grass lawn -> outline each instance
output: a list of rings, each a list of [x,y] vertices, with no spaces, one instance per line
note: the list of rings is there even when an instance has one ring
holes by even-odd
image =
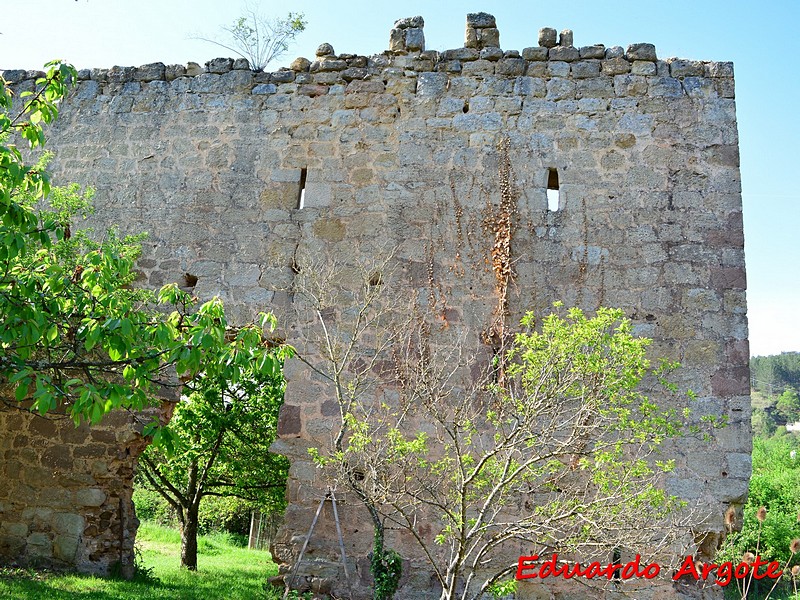
[[[256,598],[267,598],[264,585],[268,578],[278,572],[268,552],[248,550],[239,546],[228,536],[219,534],[201,537],[198,542],[198,572],[190,572],[179,568],[180,554],[180,537],[177,531],[143,522],[137,537],[137,546],[141,551],[141,564],[153,577],[139,576],[131,581],[107,579],[81,575],[67,575],[20,570],[0,569],[0,598],[15,600],[39,599],[50,600],[103,600],[122,599],[151,600],[161,599],[178,600],[249,600]],[[281,598],[277,589],[274,598]]]

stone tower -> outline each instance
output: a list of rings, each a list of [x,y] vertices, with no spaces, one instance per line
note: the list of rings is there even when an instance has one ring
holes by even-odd
[[[390,32],[389,51],[369,57],[335,53],[330,44],[321,44],[313,61],[301,59],[274,73],[252,73],[243,60],[215,59],[202,68],[160,64],[80,71],[80,83],[65,103],[48,145],[55,151],[54,182],[77,181],[97,188],[94,227],[118,224],[124,232],[149,231],[140,265],[145,286],[189,281],[200,298],[219,295],[240,321],[267,307],[290,319],[296,253],[351,257],[389,246],[410,288],[424,289],[430,279],[444,283],[449,299],[445,319],[479,331],[494,307],[494,280],[459,269],[458,260],[474,269],[485,263],[484,210],[497,200],[498,142],[507,140],[516,190],[512,312],[545,310],[556,300],[591,311],[601,305],[623,308],[641,334],[654,339],[654,352],[682,361],[681,384],[698,393],[698,412],[729,419],[710,445],[686,438],[672,448],[677,468],[666,484],[671,492],[705,506],[720,518],[698,524],[695,533],[708,549],[718,541],[725,508],[743,503],[750,473],[750,408],[743,235],[732,63],[658,58],[652,44],[574,46],[572,32],[541,29],[536,46],[502,51],[495,17],[481,13],[468,15],[464,48],[426,52],[422,17],[401,19]],[[288,384],[276,448],[291,459],[286,523],[273,550],[285,569],[295,561],[325,487],[306,450],[326,440],[334,417],[329,393],[299,362],[287,365]],[[0,492],[0,552],[31,552],[58,528],[23,516],[13,497],[17,486],[40,483],[18,480],[12,467],[16,450],[2,434],[0,473],[9,484]],[[345,591],[330,510],[326,507],[299,574],[310,586]],[[361,506],[345,502],[340,510],[356,596],[367,594],[370,535]],[[399,598],[423,598],[430,578],[423,569],[408,569]],[[5,72],[20,90],[32,84],[28,73]],[[393,543],[409,561],[418,554],[400,535]],[[96,532],[87,528],[69,533],[85,546]],[[32,457],[50,469],[48,456]],[[290,343],[295,331],[286,320]]]

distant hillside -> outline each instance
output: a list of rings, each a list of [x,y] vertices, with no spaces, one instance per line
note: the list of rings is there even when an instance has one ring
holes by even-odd
[[[756,391],[769,396],[781,394],[788,386],[800,390],[800,352],[785,352],[778,355],[753,357],[750,362],[751,372],[751,387]]]

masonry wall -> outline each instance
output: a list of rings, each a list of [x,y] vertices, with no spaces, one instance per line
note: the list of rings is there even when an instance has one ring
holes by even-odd
[[[126,413],[113,413],[91,429],[85,424],[76,428],[70,418],[50,415],[46,418],[20,409],[12,399],[8,404],[0,402],[0,533],[0,564],[59,569],[76,569],[83,572],[107,575],[113,572],[129,576],[133,575],[133,544],[138,523],[131,500],[135,459],[145,446]]]
[[[541,30],[537,46],[502,52],[493,16],[468,16],[465,48],[425,52],[422,18],[399,20],[390,34],[390,51],[370,57],[340,54],[324,43],[313,60],[297,59],[289,70],[252,74],[245,62],[219,58],[201,67],[158,64],[82,72],[50,138],[55,181],[78,181],[97,188],[95,225],[150,232],[140,264],[144,284],[156,287],[174,280],[203,298],[218,294],[239,321],[267,308],[283,315],[289,341],[301,342],[288,291],[297,252],[351,258],[391,250],[410,290],[440,289],[448,299],[441,318],[480,333],[496,306],[494,280],[486,261],[491,243],[483,223],[498,201],[498,143],[507,138],[516,198],[511,315],[548,308],[555,299],[591,310],[603,305],[623,308],[641,334],[654,338],[654,354],[681,360],[680,383],[700,395],[695,413],[728,417],[730,424],[709,444],[686,438],[672,449],[678,468],[667,483],[670,491],[706,507],[709,516],[694,533],[711,532],[709,547],[719,539],[725,507],[743,503],[750,471],[749,382],[742,220],[732,64],[658,58],[652,45],[573,47],[571,31]],[[297,363],[286,366],[289,381],[276,448],[291,459],[288,518],[273,552],[286,570],[298,553],[325,487],[306,450],[329,439],[334,416],[328,389]],[[327,505],[300,572],[309,586],[344,590],[332,517]],[[363,508],[345,498],[341,508],[346,546],[361,595],[367,593],[370,529]],[[425,569],[406,569],[401,598],[421,598],[431,582]],[[546,195],[551,169],[559,173],[558,209],[548,209]],[[391,543],[410,561],[420,553],[400,533]],[[31,85],[25,72],[6,72],[21,88]]]

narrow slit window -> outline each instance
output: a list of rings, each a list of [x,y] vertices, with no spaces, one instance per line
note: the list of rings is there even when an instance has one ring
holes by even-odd
[[[557,170],[552,168],[548,170],[547,191],[547,201],[548,211],[555,212],[559,210],[559,198],[560,194],[559,189],[559,179]]]
[[[307,170],[306,168],[302,168],[301,170],[299,186],[298,200],[297,209],[304,209],[305,199],[305,190],[306,186]]]

